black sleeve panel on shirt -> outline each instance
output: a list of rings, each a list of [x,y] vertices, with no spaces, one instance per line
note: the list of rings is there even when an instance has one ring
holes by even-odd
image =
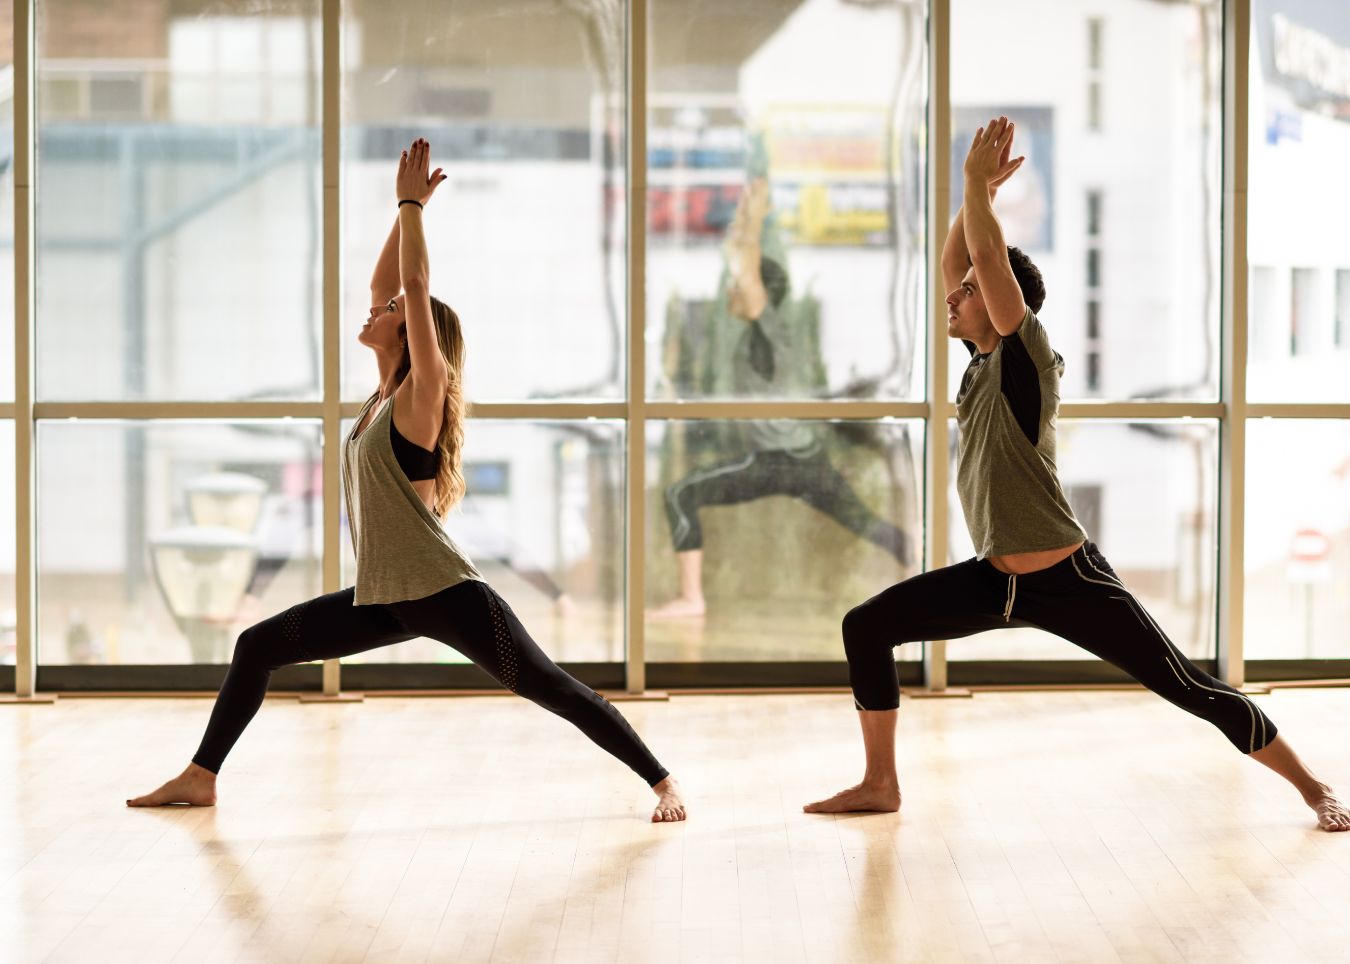
[[[1017,423],[1033,446],[1038,445],[1042,403],[1038,368],[1018,332],[1002,339],[1000,365],[1001,389],[1008,402]]]

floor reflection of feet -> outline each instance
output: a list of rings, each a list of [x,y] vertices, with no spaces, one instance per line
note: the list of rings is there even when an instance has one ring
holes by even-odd
[[[648,610],[647,615],[648,620],[659,621],[681,619],[698,619],[704,617],[706,610],[706,604],[703,598],[692,598],[679,596],[661,606]]]

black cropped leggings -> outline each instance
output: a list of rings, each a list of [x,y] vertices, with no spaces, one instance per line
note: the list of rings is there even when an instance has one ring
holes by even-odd
[[[878,515],[862,500],[831,461],[821,445],[805,453],[799,454],[776,450],[752,452],[743,458],[694,470],[666,489],[666,511],[674,549],[678,552],[701,549],[704,540],[698,511],[704,506],[738,504],[774,495],[792,496],[828,516],[851,531],[885,550],[904,566],[910,563],[910,540],[904,531]]]
[[[263,702],[271,671],[285,665],[347,656],[421,636],[437,639],[462,653],[504,686],[563,718],[653,786],[668,775],[629,724],[607,700],[563,671],[539,648],[503,599],[488,584],[471,579],[421,599],[390,604],[354,605],[354,589],[350,588],[305,601],[242,632],[194,762],[215,773]]]
[[[1041,628],[1066,639],[1119,668],[1169,702],[1213,724],[1244,754],[1264,748],[1276,737],[1276,727],[1250,698],[1198,668],[1177,649],[1133,595],[1126,589],[1095,545],[1089,542],[1055,566],[1033,573],[1013,576],[1000,571],[986,560],[972,560],[916,576],[893,586],[849,611],[843,621],[843,638],[856,707],[867,710],[886,710],[898,707],[899,689],[893,649],[899,643],[960,638],[979,632],[1012,626]]]

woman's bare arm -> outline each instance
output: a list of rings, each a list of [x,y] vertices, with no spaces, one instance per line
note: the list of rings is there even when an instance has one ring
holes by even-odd
[[[400,215],[396,217],[378,258],[371,279],[371,305],[383,305],[398,294],[401,288],[400,267]],[[424,205],[429,202],[437,186],[447,178],[438,167],[430,176],[425,193],[415,197]]]
[[[429,296],[429,261],[422,220],[423,210],[416,204],[401,204],[399,208],[399,240],[398,247],[399,279],[405,294],[404,312],[411,367],[409,375],[416,409],[422,409],[421,396],[439,406],[445,392],[446,362],[437,343]],[[396,185],[400,200],[407,199],[419,200],[433,189],[428,173],[430,144],[419,138],[401,158]]]

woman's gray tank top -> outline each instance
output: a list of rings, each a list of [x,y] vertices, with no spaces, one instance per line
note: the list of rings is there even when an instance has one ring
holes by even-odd
[[[440,522],[414,489],[396,460],[390,438],[393,408],[392,399],[379,410],[358,436],[357,431],[376,398],[372,398],[362,409],[342,448],[342,474],[357,568],[354,603],[360,605],[398,602],[426,597],[467,580],[483,580],[473,564],[442,529]]]

